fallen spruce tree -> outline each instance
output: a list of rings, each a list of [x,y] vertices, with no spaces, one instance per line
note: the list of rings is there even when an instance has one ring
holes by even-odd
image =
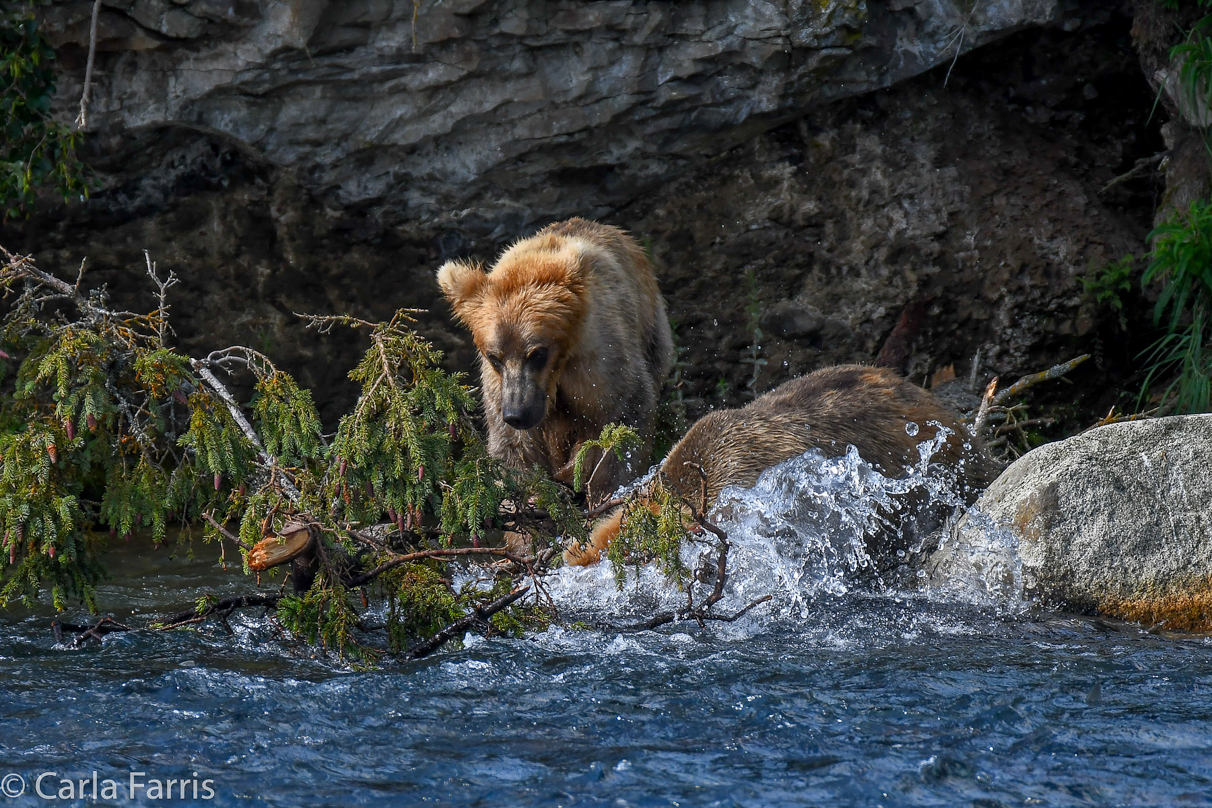
[[[0,607],[48,594],[59,611],[77,599],[96,613],[96,586],[105,576],[103,557],[109,543],[148,530],[157,545],[183,540],[199,527],[204,539],[239,555],[244,573],[285,570],[279,589],[223,599],[202,598],[193,610],[149,622],[148,631],[225,621],[238,608],[262,609],[293,636],[363,664],[387,655],[421,657],[468,630],[515,633],[560,617],[542,585],[565,540],[584,540],[592,512],[579,507],[572,491],[537,472],[512,471],[490,456],[473,417],[475,399],[463,376],[440,368],[441,354],[412,329],[408,310],[378,324],[344,316],[304,316],[319,333],[336,328],[362,329],[371,345],[349,377],[361,385],[361,396],[331,434],[325,434],[310,394],[261,352],[240,345],[192,359],[169,348],[169,296],[176,277],[159,275],[148,257],[145,276],[157,293],[158,307],[148,314],[111,309],[104,289],[88,292],[37,268],[31,257],[3,252],[0,279],[8,305],[0,338],[7,391],[0,405],[0,567]],[[636,527],[627,561],[673,557],[690,532],[716,549],[706,596],[695,606],[694,579],[683,571],[673,577],[688,590],[684,619],[727,619],[711,613],[726,579],[727,537],[697,512],[688,526],[671,500],[667,519]],[[105,617],[93,625],[54,624],[60,641],[75,645],[132,627]],[[448,566],[475,563],[494,583],[456,590]],[[636,443],[635,433],[612,425],[594,445],[620,453]],[[251,400],[237,402],[232,379],[252,385]],[[385,612],[386,621],[363,619],[375,607]],[[657,625],[677,615],[657,615]]]

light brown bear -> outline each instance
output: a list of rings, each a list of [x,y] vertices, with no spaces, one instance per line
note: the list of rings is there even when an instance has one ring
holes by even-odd
[[[726,485],[753,486],[763,471],[814,448],[831,458],[845,454],[849,445],[854,445],[862,458],[890,477],[904,477],[907,466],[919,463],[918,443],[934,438],[939,430],[929,422],[939,423],[951,432],[931,461],[957,470],[957,482],[971,499],[990,482],[996,469],[980,448],[965,449],[969,434],[954,414],[927,392],[883,368],[855,365],[829,367],[787,382],[739,409],[715,411],[698,420],[670,452],[660,468],[666,481],[683,499],[698,506],[704,486],[708,508]],[[565,550],[565,563],[583,565],[595,563],[620,531],[623,507],[596,524],[589,542],[584,548],[574,545]],[[868,537],[869,547],[888,537]],[[895,548],[871,547],[881,554]],[[919,429],[905,429],[910,422]]]
[[[598,437],[604,425],[620,422],[635,429],[644,442],[628,462],[591,455],[585,468],[595,471],[588,483],[591,500],[608,494],[648,467],[658,395],[673,360],[672,335],[651,264],[635,241],[619,229],[578,218],[551,225],[508,248],[487,274],[480,265],[452,260],[438,269],[438,281],[456,316],[471,331],[480,356],[482,390],[487,419],[489,452],[517,469],[538,466],[556,479],[571,484],[575,455],[581,442]]]

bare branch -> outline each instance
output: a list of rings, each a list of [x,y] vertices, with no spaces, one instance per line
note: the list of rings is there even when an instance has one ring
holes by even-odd
[[[52,622],[52,627],[57,643],[64,644],[63,630],[79,632],[69,643],[70,647],[77,648],[90,639],[100,642],[106,634],[131,631],[131,627],[124,625],[107,617],[101,619],[92,627],[74,625],[69,623]]]
[[[1066,362],[1054,366],[1045,371],[1024,376],[996,396],[993,401],[994,404],[1001,404],[1007,399],[1022,392],[1027,389],[1040,383],[1063,376],[1090,358],[1090,354],[1084,354]]]
[[[1161,160],[1170,153],[1167,151],[1162,151],[1148,157],[1138,159],[1129,171],[1114,178],[1099,190],[1098,194],[1102,194],[1119,184],[1131,179],[1141,174],[1154,165],[1161,162]]]
[[[78,130],[85,130],[88,125],[88,109],[91,98],[91,85],[95,58],[98,22],[101,0],[94,0],[91,16],[88,54],[79,112],[76,122]]]
[[[330,333],[333,325],[343,325],[353,328],[359,328],[364,327],[374,329],[382,324],[372,322],[348,315],[317,315],[295,312],[294,315],[304,320],[308,328],[316,328],[319,333]],[[399,309],[389,325],[395,326],[397,319],[402,318],[409,322],[416,322],[410,315],[415,314],[425,313],[426,309]]]
[[[280,467],[276,459],[267,453],[257,434],[245,416],[239,405],[223,383],[218,380],[206,365],[205,360],[192,360],[191,365],[205,383],[224,404],[245,436],[256,449],[258,453],[257,458],[259,464],[277,479],[287,497],[297,506],[302,503],[302,496],[299,490]]]
[[[221,599],[211,604],[201,611],[191,611],[178,613],[160,625],[155,626],[155,630],[162,631],[174,629],[186,625],[201,623],[211,616],[219,613],[224,620],[239,608],[263,606],[268,609],[276,607],[282,596],[278,594],[261,595],[253,594]]]
[[[999,377],[994,377],[987,386],[971,428],[972,436],[979,436],[984,429],[989,415],[991,405],[998,385]]]
[[[202,514],[204,519],[216,530],[224,537],[247,550],[253,550],[252,546],[243,541],[237,536],[226,529],[222,524],[215,520],[211,511],[207,511]]]
[[[162,281],[157,274],[155,263],[151,260],[149,251],[144,249],[147,273],[157,288],[157,296],[158,304],[155,324],[159,343],[161,347],[165,347],[165,332],[172,330],[168,323],[168,317],[167,290],[179,282],[177,276],[170,270],[166,278]],[[77,280],[77,289],[80,284]]]
[[[771,600],[773,595],[765,595],[753,601],[737,612],[731,615],[704,614],[698,615],[681,612],[677,613],[669,612],[660,613],[646,621],[621,627],[617,630],[632,631],[650,630],[675,621],[693,618],[702,621],[734,622],[754,608]]]
[[[968,390],[974,392],[977,388],[977,376],[979,371],[983,346],[980,346],[975,353],[968,381]]]

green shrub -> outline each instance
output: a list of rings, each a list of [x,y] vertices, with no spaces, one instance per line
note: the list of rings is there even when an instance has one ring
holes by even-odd
[[[356,662],[373,663],[384,653],[429,653],[427,635],[441,636],[443,626],[523,588],[514,579],[523,572],[540,574],[554,555],[548,548],[558,536],[584,537],[584,514],[573,504],[571,492],[537,473],[511,471],[489,455],[473,418],[474,398],[462,375],[443,371],[440,352],[413,331],[407,311],[382,324],[345,317],[309,317],[308,322],[323,331],[339,326],[362,329],[371,346],[350,377],[361,385],[361,396],[331,436],[324,434],[310,393],[255,349],[237,345],[194,360],[165,345],[167,306],[145,315],[111,310],[103,292],[87,295],[37,268],[29,258],[0,252],[0,288],[12,301],[0,331],[0,358],[18,364],[12,393],[0,402],[0,607],[30,603],[47,592],[61,610],[74,598],[95,610],[95,586],[105,573],[101,557],[112,538],[148,529],[157,543],[169,540],[174,523],[186,537],[191,526],[204,525],[205,538],[239,550],[245,565],[253,546],[307,526],[314,567],[298,567],[295,593],[258,597],[245,602],[203,599],[196,615],[180,615],[167,623],[182,626],[247,605],[275,605],[281,625],[303,640]],[[514,568],[492,567],[485,574],[497,581],[491,591],[455,592],[447,566],[469,555],[511,559]],[[540,604],[509,601],[486,613],[497,630],[512,630],[535,617]],[[509,529],[542,553],[477,546],[488,527],[501,536]],[[232,374],[254,383],[251,401],[239,402],[219,376]],[[364,619],[372,596],[387,606],[387,623],[371,629]],[[629,435],[617,429],[603,436],[603,449],[618,448]],[[147,271],[163,292],[176,280],[158,278],[151,263]]]
[[[75,153],[82,134],[50,118],[50,108],[55,89],[54,50],[42,35],[29,3],[14,3],[0,1],[0,158],[0,208],[5,218],[28,214],[38,186],[51,185],[66,198],[74,194],[84,194],[83,168]]]
[[[1147,352],[1150,365],[1142,393],[1142,399],[1155,383],[1174,374],[1162,395],[1163,405],[1179,412],[1203,412],[1209,410],[1210,380],[1212,361],[1204,348],[1212,332],[1212,202],[1196,201],[1184,212],[1180,212],[1148,234],[1152,247],[1142,284],[1160,283],[1161,290],[1154,312],[1155,323],[1165,328],[1165,333]]]
[[[1079,279],[1083,287],[1084,296],[1089,303],[1096,307],[1105,306],[1121,314],[1121,326],[1123,326],[1122,314],[1124,307],[1123,295],[1131,290],[1136,274],[1135,256],[1128,254],[1116,261],[1110,262],[1100,267],[1091,267],[1086,274]]]

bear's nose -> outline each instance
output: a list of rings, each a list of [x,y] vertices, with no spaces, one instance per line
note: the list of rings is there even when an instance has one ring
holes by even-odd
[[[504,421],[511,427],[517,429],[525,429],[530,426],[526,411],[522,408],[504,409],[503,416]]]
[[[503,409],[502,416],[504,421],[511,427],[518,430],[527,430],[537,425],[543,419],[544,411],[542,407],[507,407]]]

